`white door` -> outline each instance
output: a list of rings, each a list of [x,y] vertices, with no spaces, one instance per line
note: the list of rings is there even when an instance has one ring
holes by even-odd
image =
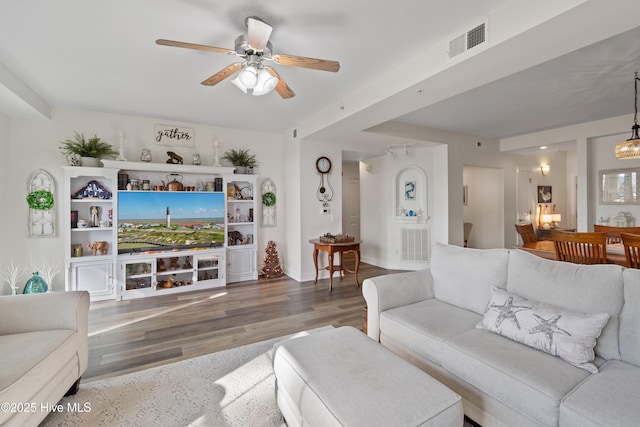
[[[360,189],[359,166],[357,163],[345,163],[343,166],[343,183],[342,224],[342,231],[347,234],[353,236],[358,240],[360,239]]]
[[[463,221],[474,224],[469,237],[468,247],[483,249],[505,247],[504,230],[504,173],[502,169],[470,166],[463,166],[463,181],[467,188],[468,199],[463,211]]]

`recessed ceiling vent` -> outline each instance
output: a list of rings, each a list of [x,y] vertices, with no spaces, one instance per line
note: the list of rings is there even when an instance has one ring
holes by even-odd
[[[468,50],[485,42],[487,37],[487,29],[486,22],[484,22],[450,41],[449,45],[449,57],[452,58]]]

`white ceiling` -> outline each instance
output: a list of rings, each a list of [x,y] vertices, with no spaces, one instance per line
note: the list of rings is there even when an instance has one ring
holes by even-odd
[[[285,132],[323,114],[334,105],[351,107],[350,100],[362,99],[361,93],[389,76],[396,76],[411,61],[437,43],[447,41],[475,25],[497,9],[515,5],[530,8],[528,0],[447,0],[398,1],[366,0],[307,2],[300,1],[122,0],[104,1],[70,0],[3,0],[0,4],[0,111],[11,117],[41,118],[46,106],[108,112],[263,131]],[[408,112],[383,99],[360,106],[351,119],[329,124],[313,134],[343,141],[355,141],[363,129],[388,122],[421,126],[474,135],[480,138],[501,138],[548,128],[633,113],[633,72],[640,67],[640,27],[608,38],[567,54],[550,53],[558,39],[539,40],[536,52],[522,51],[523,58],[535,57],[539,64],[502,76],[496,69],[497,80],[470,85],[469,89],[435,102],[416,103]],[[340,61],[341,71],[334,73],[284,66],[275,67],[297,96],[285,101],[274,92],[261,97],[246,96],[228,81],[209,88],[199,82],[235,61],[233,56],[155,45],[158,37],[233,49],[235,37],[245,32],[244,17],[257,15],[275,27],[271,37],[275,53],[285,53]],[[615,0],[607,3],[612,10],[640,10],[637,0]],[[397,94],[416,87],[397,78],[388,85]],[[581,31],[595,31],[576,22],[575,30],[564,30],[579,41]],[[366,140],[383,144],[390,139],[367,135]],[[567,0],[563,3],[579,4],[582,0]],[[550,58],[543,58],[547,43]],[[609,18],[593,16],[595,22]],[[619,31],[633,27],[624,24]]]

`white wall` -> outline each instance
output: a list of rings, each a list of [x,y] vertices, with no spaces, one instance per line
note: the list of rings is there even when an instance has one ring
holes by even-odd
[[[125,155],[129,160],[138,161],[142,147],[149,147],[152,151],[153,162],[163,163],[167,160],[166,151],[172,150],[183,156],[187,163],[194,152],[200,153],[203,165],[213,164],[213,140],[219,140],[222,151],[229,148],[247,148],[255,154],[260,164],[256,171],[260,178],[271,177],[279,190],[277,227],[258,227],[258,268],[261,267],[267,240],[274,240],[279,246],[279,254],[285,245],[284,216],[288,200],[286,194],[282,136],[274,133],[258,132],[168,121],[159,119],[74,110],[54,109],[51,120],[24,120],[10,119],[8,126],[6,118],[0,117],[0,141],[4,147],[9,147],[10,161],[3,157],[2,201],[12,209],[2,209],[7,217],[1,222],[5,228],[1,248],[0,269],[13,260],[27,266],[30,256],[39,261],[54,262],[62,266],[64,261],[62,247],[64,240],[60,234],[61,222],[68,219],[68,213],[62,212],[60,203],[56,204],[57,236],[48,238],[29,238],[27,234],[27,217],[28,209],[25,201],[27,180],[35,169],[45,169],[55,178],[59,197],[63,187],[61,166],[67,163],[59,148],[59,141],[72,137],[75,130],[89,136],[96,134],[117,148],[119,143],[118,134],[120,130],[126,131]],[[170,147],[154,145],[153,128],[156,123],[171,124],[193,128],[195,135],[195,147],[191,149],[177,149]],[[53,286],[55,290],[64,290],[64,275],[62,271],[54,280]],[[0,288],[0,292],[8,293],[8,288]]]
[[[608,169],[635,168],[640,166],[640,160],[617,160],[614,152],[616,144],[625,140],[630,136],[629,128],[633,122],[633,115],[627,115],[548,130],[506,139],[501,141],[502,150],[517,149],[575,141],[577,149],[567,157],[567,197],[573,197],[572,191],[577,194],[577,204],[576,208],[577,218],[576,228],[580,231],[592,230],[594,223],[600,222],[600,218],[612,218],[622,211],[628,211],[635,217],[636,221],[640,221],[640,208],[632,205],[600,205],[599,200],[598,171]],[[574,188],[573,180],[577,175],[577,188]]]
[[[571,210],[571,198],[574,194],[570,189],[570,182],[575,182],[570,176],[574,177],[576,173],[575,152],[572,151],[570,155],[564,151],[550,151],[540,150],[539,154],[516,157],[517,165],[520,170],[529,172],[532,180],[531,189],[532,198],[531,203],[532,216],[531,221],[536,228],[538,224],[538,200],[537,196],[538,186],[552,186],[552,202],[542,206],[548,206],[552,211],[555,204],[555,212],[561,214],[562,222],[558,225],[563,228],[576,228],[575,205],[573,209],[573,216]],[[550,165],[550,171],[546,176],[542,176],[540,166],[545,164]],[[507,217],[507,221],[513,220]]]
[[[592,160],[592,166],[594,173],[592,178],[593,182],[593,191],[592,195],[595,202],[595,223],[601,223],[600,218],[611,219],[610,223],[604,222],[602,224],[615,226],[616,224],[611,220],[622,211],[629,212],[635,219],[635,224],[640,226],[640,206],[636,205],[604,205],[600,203],[599,184],[599,171],[613,169],[640,168],[640,160],[618,160],[615,156],[614,151],[616,145],[626,139],[628,136],[622,137],[618,135],[594,138],[591,140]]]
[[[308,242],[326,233],[336,234],[342,232],[342,146],[325,142],[307,141],[300,141],[299,174],[300,234],[297,242],[292,242],[293,246],[288,249],[299,251],[301,268],[299,276],[291,276],[300,281],[314,280],[315,270],[313,262],[313,245]],[[328,176],[328,185],[332,188],[333,198],[329,203],[330,214],[322,214],[322,203],[318,200],[316,192],[320,184],[320,176],[315,168],[316,159],[321,156],[326,156],[331,160],[332,168]],[[319,267],[327,266],[326,254],[322,253],[319,259]],[[328,277],[328,271],[320,271],[319,278]],[[324,184],[327,186],[327,179]]]
[[[418,269],[427,267],[429,263],[402,261],[401,256],[401,229],[409,225],[394,222],[395,213],[394,188],[397,173],[410,166],[418,167],[425,172],[427,189],[427,211],[428,221],[424,224],[411,225],[410,227],[428,228],[431,235],[431,242],[448,242],[448,217],[446,213],[448,209],[447,151],[446,146],[424,148],[414,148],[409,150],[409,156],[400,153],[393,156],[383,156],[367,159],[365,163],[371,166],[370,170],[366,171],[363,164],[360,171],[361,195],[361,234],[362,238],[361,251],[363,261],[388,268],[397,269]]]
[[[10,144],[10,122],[9,118],[0,113],[0,147],[2,147],[3,154],[0,158],[0,170],[5,171],[9,171],[12,160],[12,148]],[[4,208],[0,210],[0,231],[3,237],[2,240],[3,244],[0,244],[0,261],[0,269],[6,265],[6,261],[12,257],[11,246],[8,239],[9,233],[13,226],[9,221],[9,217],[10,209],[7,209],[8,204],[5,204]],[[6,172],[2,174],[3,179],[0,185],[0,200],[9,201],[9,189],[11,185],[10,175]],[[0,294],[9,293],[10,289],[5,283],[0,283]]]

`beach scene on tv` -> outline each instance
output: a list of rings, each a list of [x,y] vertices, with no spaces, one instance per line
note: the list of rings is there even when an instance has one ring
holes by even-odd
[[[129,252],[213,247],[222,245],[224,241],[224,195],[220,193],[200,192],[175,192],[152,191],[148,192],[120,192],[118,196],[118,253]]]

